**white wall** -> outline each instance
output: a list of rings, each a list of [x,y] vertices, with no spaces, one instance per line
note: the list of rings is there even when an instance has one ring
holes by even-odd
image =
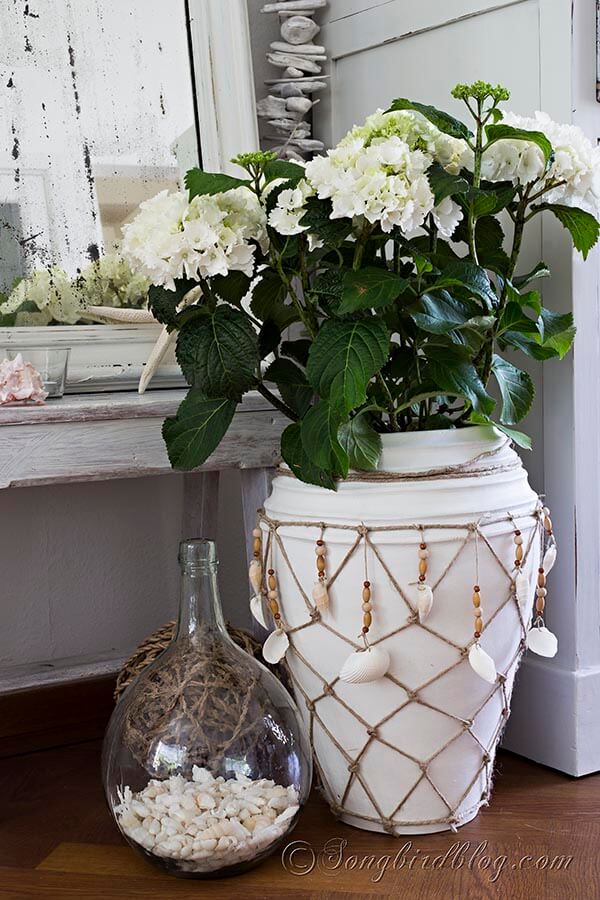
[[[15,666],[23,667],[22,675],[53,666],[57,668],[127,656],[143,638],[175,615],[179,590],[177,552],[181,531],[183,478],[176,474],[160,477],[0,491],[0,606],[2,610],[0,634],[0,687]],[[222,476],[220,512],[216,536],[220,558],[220,583],[225,616],[236,624],[248,624],[248,595],[239,473],[229,471]]]

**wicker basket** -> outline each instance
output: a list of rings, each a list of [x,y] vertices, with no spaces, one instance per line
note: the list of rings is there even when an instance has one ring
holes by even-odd
[[[177,622],[171,621],[150,635],[137,649],[123,667],[118,676],[114,693],[115,701],[118,701],[131,682],[151,663],[165,650],[173,638]],[[234,643],[247,653],[269,668],[290,692],[291,686],[285,665],[281,664],[273,666],[266,664],[262,657],[262,643],[258,641],[246,630],[234,628],[227,623],[227,630]]]

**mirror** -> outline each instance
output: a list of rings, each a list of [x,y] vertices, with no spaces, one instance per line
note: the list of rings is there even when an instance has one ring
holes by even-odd
[[[10,296],[15,281],[42,272],[38,292],[21,290],[25,305],[0,318],[0,326],[74,324],[79,319],[67,286],[98,259],[118,249],[122,228],[142,201],[163,189],[175,189],[181,175],[199,160],[187,3],[183,0],[131,0],[126,4],[96,0],[54,0],[50,3],[4,3],[0,5],[0,32],[2,40],[0,131],[0,300]],[[109,306],[131,304],[111,301],[111,291],[96,279],[94,301]],[[65,293],[64,302],[44,306],[44,298],[51,291]],[[116,265],[111,277],[124,289],[128,274]],[[144,290],[134,290],[132,296],[140,305]]]

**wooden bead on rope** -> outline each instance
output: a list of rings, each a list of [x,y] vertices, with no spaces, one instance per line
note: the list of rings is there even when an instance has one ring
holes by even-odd
[[[513,540],[515,545],[515,557],[514,564],[515,568],[520,569],[524,557],[523,542],[523,538],[520,530],[516,529],[514,532]]]
[[[253,541],[253,558],[250,563],[249,570],[249,579],[255,594],[259,595],[262,588],[262,578],[263,572],[261,559],[262,557],[262,533],[260,528],[256,527],[252,531]]]
[[[526,641],[528,648],[539,655],[550,658],[556,655],[558,644],[556,636],[546,627],[544,619],[547,592],[546,583],[546,573],[544,567],[540,565],[537,576],[535,610],[534,621],[527,634]]]
[[[546,605],[547,589],[547,574],[546,565],[551,570],[556,558],[556,544],[553,534],[553,528],[548,507],[543,507],[541,511],[541,520],[545,534],[549,544],[537,572],[536,587],[535,612],[534,620],[526,636],[526,643],[528,648],[539,655],[550,658],[556,655],[558,647],[557,637],[546,627],[544,618]]]
[[[481,606],[480,587],[478,584],[473,586],[472,602],[474,607],[475,620],[474,627],[474,635],[477,640],[480,637],[483,630],[483,615]]]
[[[362,633],[367,634],[372,623],[372,603],[371,601],[372,597],[370,583],[369,581],[365,580],[363,584],[362,597],[363,622]]]
[[[313,586],[312,596],[316,606],[321,611],[327,609],[329,604],[329,599],[326,581],[326,546],[321,534],[321,538],[316,543],[315,550],[316,558],[317,580]]]
[[[284,657],[290,644],[288,636],[285,631],[279,604],[279,595],[276,576],[274,570],[271,566],[267,571],[267,598],[269,607],[274,621],[275,629],[266,639],[262,650],[265,661],[269,663],[277,663]]]
[[[267,596],[270,609],[276,624],[279,625],[279,621],[281,618],[279,604],[279,596],[277,587],[277,583],[274,571],[271,567],[266,575],[268,575],[267,580],[268,587]]]
[[[545,607],[545,598],[547,594],[546,583],[546,576],[543,567],[539,567],[538,571],[536,593],[536,611],[540,617],[543,615]]]
[[[421,533],[421,540],[418,553],[418,560],[417,605],[418,618],[421,623],[425,621],[429,615],[431,611],[433,603],[433,592],[430,586],[426,584],[428,565],[429,551],[426,543]]]

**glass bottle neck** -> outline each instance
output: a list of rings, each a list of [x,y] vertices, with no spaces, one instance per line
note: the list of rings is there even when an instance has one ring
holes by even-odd
[[[185,637],[192,638],[200,633],[204,634],[208,631],[219,631],[226,632],[220,604],[217,580],[216,567],[188,568],[184,567],[182,573],[180,604],[177,637]]]

